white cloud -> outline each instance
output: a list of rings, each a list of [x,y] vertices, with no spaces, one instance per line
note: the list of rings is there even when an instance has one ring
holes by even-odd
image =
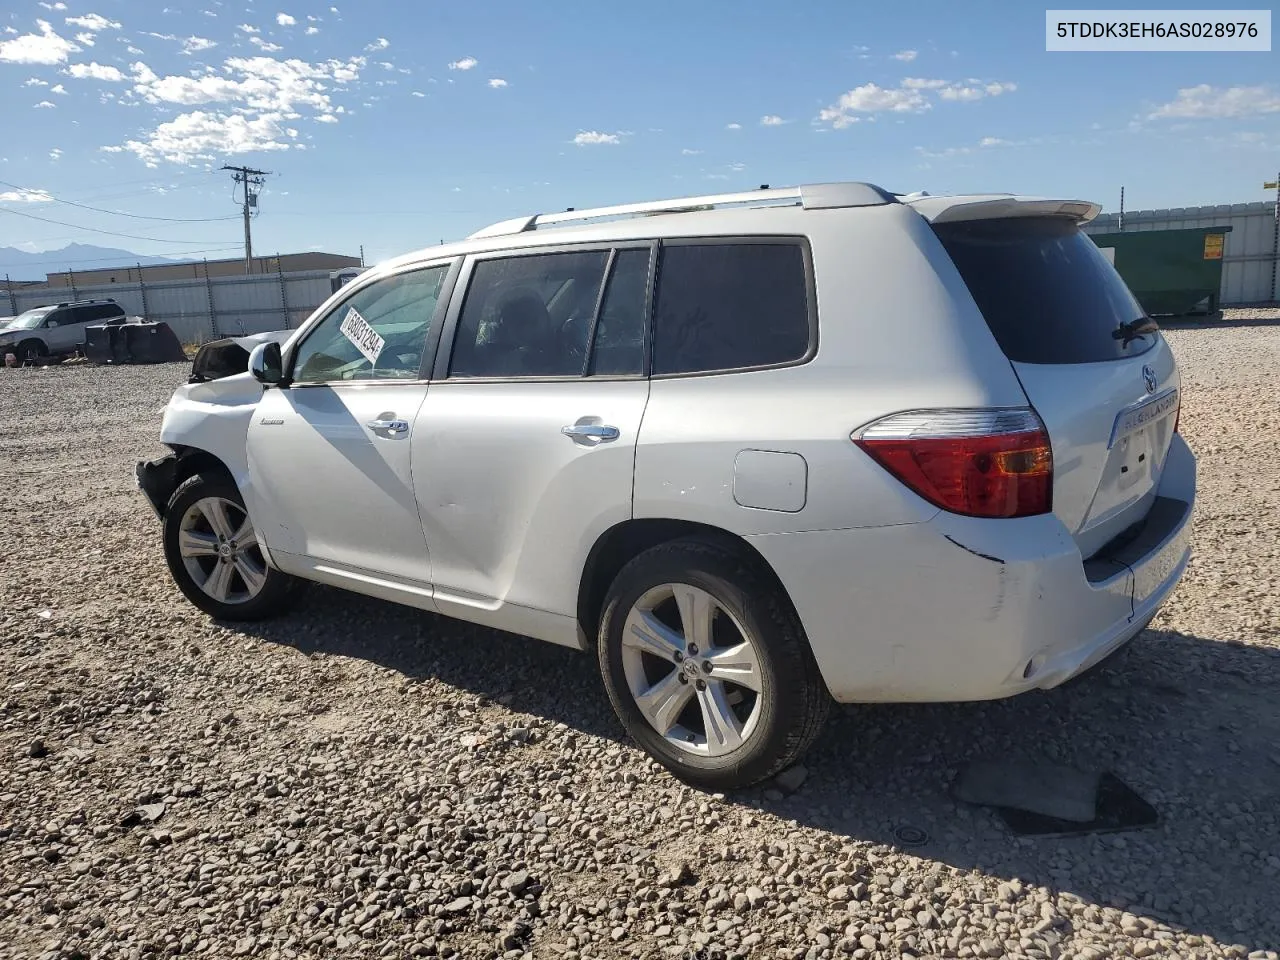
[[[325,114],[316,117],[317,122],[328,123],[338,123],[339,121],[336,115],[330,114]]]
[[[726,125],[726,130],[737,131],[742,129],[742,125],[736,122],[732,122]]]
[[[831,123],[834,128],[841,128],[857,122],[862,118],[857,114],[873,114],[879,112],[920,112],[930,108],[928,101],[916,88],[884,88],[874,83],[867,83],[842,94],[835,105],[822,109],[818,119]]]
[[[210,39],[197,36],[191,36],[182,40],[182,53],[189,55],[207,50],[217,46],[216,42]]]
[[[265,40],[259,36],[251,36],[248,40],[265,52],[277,52],[283,49],[281,45]]]
[[[0,61],[7,62],[50,65],[65,62],[70,53],[78,52],[80,48],[75,44],[58,35],[47,21],[36,20],[40,34],[29,34],[18,36],[11,40],[0,41]]]
[[[50,88],[50,93],[57,95],[65,95],[68,93],[62,84],[56,84]]]
[[[365,47],[366,52],[373,52],[385,49],[391,45],[389,40],[385,38],[380,37]],[[335,7],[330,9],[336,12]]]
[[[952,101],[972,101],[991,96],[996,96],[1016,90],[1016,84],[1010,83],[982,83],[978,81],[968,81],[967,84],[949,84],[939,88],[940,99]]]
[[[177,163],[189,163],[196,160],[213,160],[221,156],[266,151],[281,151],[297,145],[298,130],[283,125],[284,117],[278,114],[267,114],[251,119],[242,115],[192,111],[161,124],[143,140],[128,140],[124,145],[102,148],[108,152],[132,152],[153,168],[162,160]]]
[[[905,62],[910,62],[915,60],[918,56],[918,51],[910,49],[906,49],[898,52],[892,55],[893,59]]]
[[[959,156],[968,156],[982,150],[1006,147],[1016,147],[1040,141],[1012,141],[1007,139],[987,136],[980,139],[976,145],[955,146],[936,151],[921,147],[915,148],[921,156],[931,159],[947,159]]]
[[[19,189],[0,193],[0,203],[38,203],[51,202],[55,199],[46,191],[42,189]]]
[[[932,109],[933,104],[927,95],[932,94],[944,101],[971,101],[1015,91],[1017,84],[1005,82],[989,82],[973,79],[961,83],[939,79],[907,77],[903,79],[898,87],[882,87],[874,83],[866,83],[841,95],[837,102],[821,111],[817,120],[830,123],[836,130],[867,119],[873,119],[878,113],[919,113]]]
[[[1149,119],[1168,118],[1195,119],[1222,118],[1239,118],[1280,112],[1280,93],[1267,86],[1240,86],[1220,88],[1204,83],[1197,86],[1179,89],[1176,99],[1159,107],[1149,115]]]
[[[785,124],[786,121],[780,116],[776,115],[766,115],[761,117],[760,122],[761,126],[779,126]]]
[[[704,152],[698,149],[682,148],[681,154],[685,156],[695,156],[700,155]]]
[[[314,26],[308,26],[305,31],[305,35],[314,35],[320,33],[319,28],[313,25]]]
[[[25,87],[40,86],[48,86],[47,81],[32,76],[21,85]]]
[[[281,26],[291,26],[296,24],[297,22],[296,18],[286,13],[281,12],[277,14],[276,19],[277,24]]]
[[[449,63],[447,67],[451,70],[467,71],[472,69],[478,64],[478,60],[472,57],[466,57]]]
[[[67,8],[66,4],[62,2],[49,3],[44,0],[40,0],[39,5],[45,9],[53,11],[65,11]]]
[[[241,24],[236,28],[241,32],[252,35],[260,33],[259,28],[248,24]]]
[[[103,65],[96,62],[92,62],[88,64],[73,64],[65,71],[67,75],[77,79],[93,79],[111,82],[119,82],[124,80],[125,76],[117,67],[110,65]]]
[[[96,42],[96,38],[94,34],[89,32],[82,32],[75,34],[75,40],[79,43],[90,47],[94,46]]]
[[[411,96],[418,98],[425,98],[426,94],[420,91],[412,91]]]
[[[499,78],[491,78],[488,82],[488,86],[494,89],[499,89],[507,87],[509,84],[505,79]]]
[[[616,134],[604,133],[592,130],[579,132],[571,141],[577,146],[599,145],[616,145],[620,143],[620,137]]]
[[[49,109],[57,107],[52,101],[44,100],[34,104],[34,109]]]
[[[97,32],[109,29],[121,29],[121,24],[94,13],[81,16],[65,17],[65,23],[91,31]]]
[[[729,169],[734,172],[743,172],[746,168],[745,163],[739,162],[734,162],[727,165]]]
[[[49,158],[54,161],[59,160],[63,153],[61,149],[55,147],[49,151]]]

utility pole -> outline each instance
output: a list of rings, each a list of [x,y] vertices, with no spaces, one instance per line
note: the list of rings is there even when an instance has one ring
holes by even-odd
[[[255,188],[262,186],[269,172],[259,170],[243,166],[224,165],[221,169],[233,172],[233,182],[243,187],[242,201],[245,242],[245,264],[246,274],[252,274],[252,246],[250,220],[251,216],[251,208],[256,210],[258,193]]]
[[[1124,213],[1125,189],[1123,184],[1120,189],[1120,202],[1118,224],[1118,230],[1122,232],[1124,228]]]
[[[1274,220],[1273,231],[1273,245],[1271,263],[1271,298],[1273,302],[1280,301],[1280,291],[1277,287],[1277,267],[1280,263],[1280,172],[1278,172],[1275,181],[1264,182],[1263,189],[1276,189],[1276,198],[1273,213]]]

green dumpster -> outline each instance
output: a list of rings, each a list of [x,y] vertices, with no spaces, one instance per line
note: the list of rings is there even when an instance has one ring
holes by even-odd
[[[1112,261],[1116,269],[1149,315],[1186,315],[1207,299],[1207,313],[1216,313],[1221,285],[1225,234],[1231,231],[1230,225],[1198,228],[1091,234],[1093,241]]]

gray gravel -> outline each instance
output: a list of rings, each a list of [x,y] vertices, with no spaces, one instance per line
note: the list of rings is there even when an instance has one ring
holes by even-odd
[[[1277,957],[1280,934],[1280,311],[1248,316],[1229,311],[1224,324],[1170,330],[1184,373],[1183,429],[1201,459],[1196,556],[1180,591],[1148,630],[1117,658],[1066,688],[990,704],[842,708],[806,761],[807,776],[729,797],[705,795],[677,783],[621,738],[589,657],[318,587],[295,616],[255,628],[217,626],[184,602],[166,574],[154,519],[133,486],[132,462],[156,454],[159,412],[185,367],[0,370],[0,958],[427,956],[471,958],[1176,957]],[[1117,772],[1161,811],[1154,830],[1068,839],[1014,839],[992,813],[952,802],[947,786],[962,762],[986,758],[1049,761]]]

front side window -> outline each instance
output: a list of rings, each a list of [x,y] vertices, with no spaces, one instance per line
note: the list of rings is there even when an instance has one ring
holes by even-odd
[[[293,383],[394,379],[418,380],[428,336],[448,266],[442,265],[384,278],[364,287],[336,307],[309,333],[296,352],[293,364]]]
[[[652,372],[656,375],[721,371],[769,366],[802,360],[810,349],[811,329],[804,252],[799,243],[770,242],[698,243],[664,245],[659,265],[655,298]]]
[[[29,310],[17,316],[9,325],[9,329],[18,330],[31,330],[42,326],[46,318],[53,312],[54,308],[44,307]]]

